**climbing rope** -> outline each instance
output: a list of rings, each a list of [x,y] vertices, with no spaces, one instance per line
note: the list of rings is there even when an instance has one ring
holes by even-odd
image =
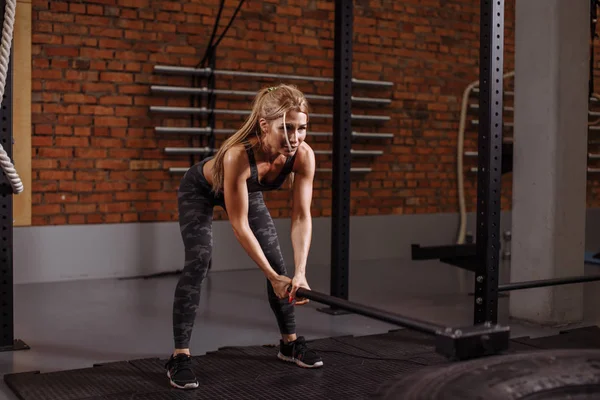
[[[4,94],[7,77],[14,26],[16,10],[16,0],[6,0],[5,14],[0,49],[0,107],[4,98]],[[23,190],[23,185],[19,176],[7,153],[0,143],[0,165],[3,171],[8,178],[15,194],[20,194]]]

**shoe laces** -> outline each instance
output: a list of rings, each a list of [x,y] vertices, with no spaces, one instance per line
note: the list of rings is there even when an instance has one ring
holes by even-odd
[[[175,373],[182,370],[191,370],[191,356],[184,354],[178,354],[177,356],[173,357],[167,362],[166,367],[168,368],[172,368]]]
[[[293,354],[300,354],[304,356],[307,354],[316,354],[315,350],[310,350],[307,346],[304,337],[298,337],[296,341],[293,342]]]

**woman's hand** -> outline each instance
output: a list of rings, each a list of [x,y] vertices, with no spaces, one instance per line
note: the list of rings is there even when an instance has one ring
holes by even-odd
[[[290,278],[284,275],[276,275],[268,279],[273,287],[275,295],[281,299],[287,298],[289,294],[287,289],[291,285],[292,281]]]
[[[310,288],[307,282],[305,275],[295,275],[292,281],[292,286],[289,295],[290,302],[295,300],[295,305],[303,305],[309,302],[309,300],[304,298],[297,298],[296,293],[299,288],[310,290]]]

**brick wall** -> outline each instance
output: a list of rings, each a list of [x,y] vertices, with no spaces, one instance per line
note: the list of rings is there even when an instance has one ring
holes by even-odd
[[[155,134],[155,125],[186,125],[189,121],[149,113],[149,105],[190,105],[189,99],[151,95],[150,84],[191,86],[191,79],[153,74],[154,64],[194,66],[202,59],[218,8],[218,0],[199,2],[132,0],[43,1],[33,0],[33,225],[173,221],[177,216],[175,191],[181,176],[167,171],[170,166],[188,166],[189,156],[164,155],[164,146],[184,147],[200,143],[199,139]],[[461,96],[466,86],[478,77],[479,2],[470,0],[431,1],[427,0],[355,2],[354,77],[395,82],[393,89],[356,89],[356,95],[392,98],[391,106],[356,108],[356,112],[391,116],[389,123],[356,125],[355,130],[365,132],[394,132],[394,139],[356,140],[355,148],[384,150],[384,156],[355,159],[353,165],[373,167],[373,173],[354,175],[351,213],[355,215],[396,213],[457,212],[455,155]],[[321,76],[333,76],[333,2],[289,0],[284,7],[281,1],[247,1],[217,52],[217,68]],[[313,215],[330,215],[330,174],[316,175]],[[238,78],[217,78],[216,88],[252,90],[274,82]],[[514,0],[508,0],[506,18],[506,69],[512,69]],[[288,216],[288,193],[284,191],[266,194],[274,217]],[[249,98],[218,97],[217,108],[248,109]],[[295,81],[307,93],[332,94],[332,85]],[[240,117],[217,115],[217,127],[234,128],[240,125]],[[465,172],[468,208],[474,204],[474,174]],[[238,2],[226,2],[219,34],[231,16]],[[331,131],[331,120],[313,120],[310,128],[315,131]],[[317,149],[329,149],[330,138],[314,137],[308,140]],[[332,113],[331,103],[314,102],[314,112]],[[473,148],[476,129],[470,126],[465,146]],[[506,176],[504,207],[509,207],[510,176]],[[329,156],[318,156],[319,167],[330,167]]]

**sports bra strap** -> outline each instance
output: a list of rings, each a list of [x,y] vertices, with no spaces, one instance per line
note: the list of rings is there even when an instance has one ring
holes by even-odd
[[[291,173],[293,168],[295,159],[297,154],[297,152],[291,157],[287,158],[283,168],[282,171],[282,175],[286,176],[287,175]]]
[[[247,141],[244,142],[245,149],[247,153],[251,170],[251,177],[257,181],[258,181],[258,172],[256,163],[253,150],[251,144]]]
[[[294,163],[297,153],[295,153],[292,157],[288,157],[280,173],[276,179],[272,182],[265,186],[280,185],[285,179],[285,177],[291,173],[293,168]],[[251,177],[253,181],[262,186],[259,180],[258,171],[254,154],[252,147],[248,140],[244,142],[245,149],[247,153],[251,170]]]

